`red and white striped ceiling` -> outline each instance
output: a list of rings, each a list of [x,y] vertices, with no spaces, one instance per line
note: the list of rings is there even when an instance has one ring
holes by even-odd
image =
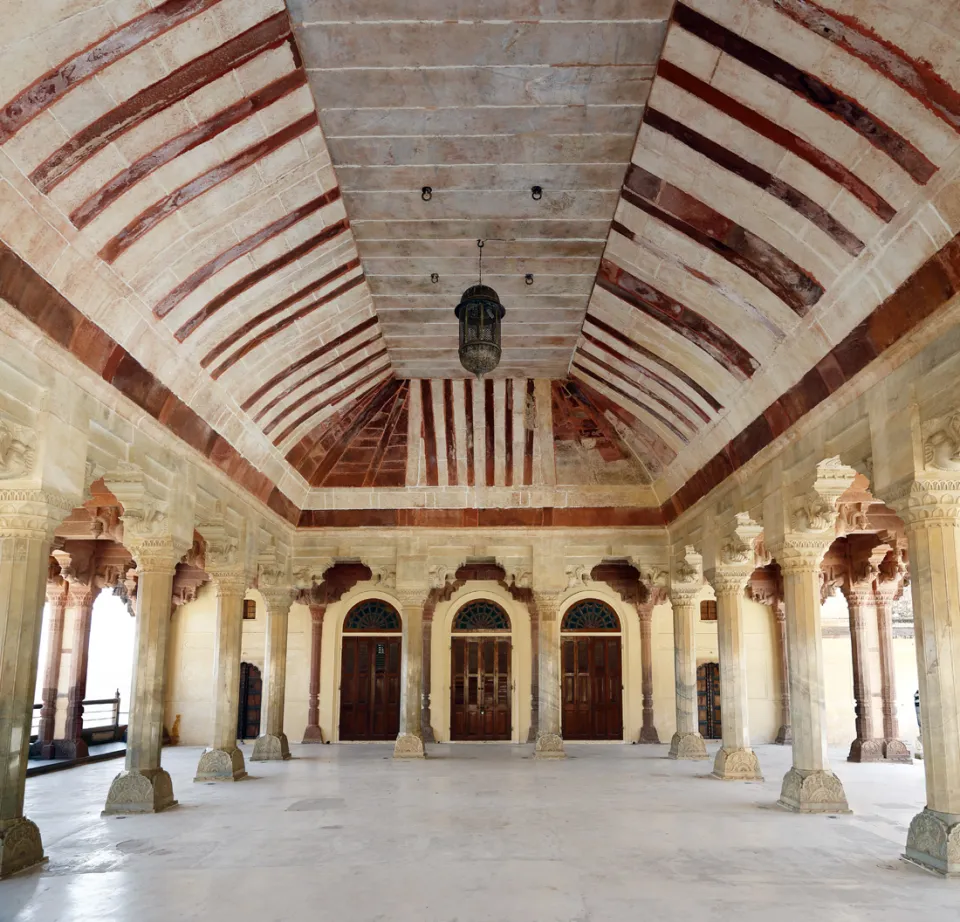
[[[960,130],[960,36],[952,0],[684,0],[487,0],[473,3],[418,0],[54,0],[5,11],[0,50],[0,238],[262,470],[316,489],[339,483],[326,456],[333,433],[354,433],[361,408],[395,428],[426,395],[473,407],[457,363],[453,305],[475,276],[476,238],[485,237],[485,276],[507,305],[499,391],[525,393],[519,381],[573,379],[608,426],[626,427],[637,480],[676,488],[715,448],[796,381],[953,233],[950,201]],[[439,472],[472,468],[464,456],[437,462]],[[466,447],[455,426],[434,448]]]

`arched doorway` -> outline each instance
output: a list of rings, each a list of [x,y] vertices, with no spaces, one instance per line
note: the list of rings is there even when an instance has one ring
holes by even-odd
[[[258,667],[250,663],[241,662],[237,740],[256,739],[260,734],[262,694],[262,676]]]
[[[568,740],[623,740],[623,696],[621,626],[616,612],[603,601],[587,599],[572,605],[565,614],[561,626],[562,700],[562,736]]]
[[[719,664],[710,662],[702,664],[697,668],[697,686],[699,733],[705,739],[722,739],[720,681]]]
[[[353,606],[344,620],[341,663],[339,741],[395,740],[399,732],[400,716],[402,627],[399,613],[388,603],[379,599],[368,599]]]
[[[480,599],[466,603],[454,616],[452,627],[451,702],[451,739],[461,741],[511,740],[511,624],[506,611],[493,601]]]

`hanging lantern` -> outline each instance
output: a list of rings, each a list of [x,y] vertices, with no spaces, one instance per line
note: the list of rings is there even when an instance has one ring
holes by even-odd
[[[464,291],[460,302],[454,310],[459,323],[459,357],[463,367],[478,378],[493,371],[498,366],[501,356],[501,321],[505,313],[496,291],[482,283],[482,240],[477,240],[481,261],[480,282]]]

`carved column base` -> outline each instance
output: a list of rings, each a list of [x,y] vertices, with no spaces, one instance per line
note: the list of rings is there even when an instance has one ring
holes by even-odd
[[[640,733],[638,742],[641,744],[660,744],[660,740],[656,729],[653,725],[649,727],[642,727]]]
[[[701,761],[708,759],[704,741],[700,733],[685,733],[675,732],[672,738],[668,757],[672,759]]]
[[[19,817],[0,826],[0,879],[4,878],[36,865],[46,860],[44,854],[40,832],[36,824],[24,817]]]
[[[243,755],[239,747],[231,750],[217,749],[206,750],[201,756],[194,782],[219,781],[237,781],[247,776]]]
[[[535,749],[535,758],[539,760],[556,759],[563,759],[567,757],[564,748],[563,739],[560,735],[551,733],[540,733],[537,738]]]
[[[435,735],[431,724],[426,722],[423,726],[423,742],[431,744],[436,743]]]
[[[960,815],[946,814],[925,808],[912,821],[909,829],[904,857],[908,861],[940,875],[950,877],[960,876]]]
[[[163,769],[148,771],[122,771],[114,778],[108,793],[103,815],[115,815],[155,813],[176,805],[170,775]]]
[[[278,735],[265,734],[256,739],[253,752],[251,757],[251,761],[287,760],[291,758],[287,736],[282,733]]]
[[[884,760],[883,749],[883,740],[879,739],[855,739],[851,745],[850,751],[847,760],[851,762],[880,762]]]
[[[60,739],[53,741],[52,746],[53,754],[46,756],[46,758],[70,760],[85,758],[90,754],[86,743],[83,739],[73,740]]]
[[[885,739],[883,742],[883,751],[885,760],[892,762],[903,763],[912,763],[913,759],[909,750],[905,743],[899,739]]]
[[[758,781],[763,780],[758,759],[753,750],[748,748],[730,749],[721,748],[718,752],[714,763],[713,776],[722,780]]]
[[[793,742],[792,727],[788,725],[781,725],[778,731],[775,739],[775,743],[781,745],[792,745]]]
[[[305,730],[302,743],[307,744],[321,744],[325,742],[321,729],[318,725],[308,725]]]
[[[841,782],[832,772],[823,770],[800,770],[792,767],[784,777],[778,806],[797,813],[850,813],[845,794]]]
[[[403,733],[398,736],[395,745],[393,759],[425,759],[424,742],[419,735]]]

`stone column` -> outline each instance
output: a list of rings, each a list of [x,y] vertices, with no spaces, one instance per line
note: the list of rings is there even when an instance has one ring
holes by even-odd
[[[948,876],[960,875],[960,628],[960,485],[955,474],[949,479],[915,481],[901,502],[891,504],[905,521],[908,542],[922,718],[922,736],[927,803],[923,811],[911,821],[904,857],[928,869]]]
[[[793,737],[791,718],[790,678],[787,644],[785,607],[782,596],[778,595],[774,600],[772,607],[775,620],[779,686],[780,690],[780,706],[781,712],[780,725],[775,740],[778,745],[792,745]]]
[[[422,712],[423,637],[423,610],[426,593],[418,591],[413,592],[397,591],[402,607],[402,653],[400,727],[394,750],[394,759],[423,759],[425,754],[421,720]]]
[[[41,759],[55,759],[55,748],[54,744],[56,709],[62,651],[66,602],[68,585],[61,577],[47,581],[46,600],[49,606],[49,625],[47,654],[44,672],[44,684],[42,690],[42,705],[38,733],[37,748]]]
[[[536,744],[539,733],[539,693],[540,671],[539,663],[540,651],[540,616],[538,606],[531,592],[528,596],[528,606],[531,622],[531,686],[530,690],[531,710],[531,719],[527,742]]]
[[[266,680],[264,684],[266,699],[264,732],[256,740],[251,761],[286,760],[291,758],[288,741],[284,731],[284,717],[289,613],[292,602],[291,591],[278,590],[274,592],[262,591],[267,611],[265,660],[266,666]]]
[[[713,775],[724,780],[763,780],[758,760],[751,747],[748,726],[748,689],[743,627],[743,597],[745,588],[753,567],[724,567],[715,569],[712,582],[716,593],[722,718],[722,745],[716,756]]]
[[[653,679],[652,612],[659,599],[651,595],[647,602],[638,604],[637,609],[639,618],[641,651],[642,715],[642,724],[638,741],[643,744],[660,744],[660,739],[654,723],[653,690],[654,686]]]
[[[29,490],[0,490],[0,879],[45,860],[39,828],[23,815],[25,782],[39,653],[40,634],[53,531],[74,503],[54,493]]]
[[[811,813],[830,813],[849,812],[841,781],[829,769],[826,741],[826,727],[821,630],[820,564],[833,536],[803,536],[788,537],[778,549],[771,549],[780,565],[783,577],[791,698],[791,718],[793,733],[793,766],[784,777],[779,805],[796,812]]]
[[[901,738],[897,713],[897,693],[893,646],[893,603],[899,593],[901,581],[898,575],[891,578],[882,570],[875,583],[875,592],[881,673],[881,701],[883,725],[883,754],[886,761],[906,763],[912,762],[910,751]]]
[[[66,603],[66,619],[72,626],[70,665],[65,724],[63,738],[54,741],[55,757],[61,759],[76,759],[85,757],[89,754],[87,745],[82,737],[83,721],[83,701],[86,695],[87,672],[93,604],[98,590],[90,583],[84,581],[70,580]]]
[[[671,602],[673,610],[675,663],[676,731],[672,737],[669,758],[684,760],[704,760],[708,758],[704,741],[699,732],[697,704],[695,637],[695,626],[698,615],[698,605],[697,598],[701,587],[699,584],[688,589],[674,583],[671,588]]]
[[[873,718],[873,693],[868,632],[868,622],[876,620],[874,591],[872,581],[842,587],[848,606],[852,653],[853,680],[856,720],[856,737],[850,747],[848,762],[874,762],[883,760],[883,741],[877,736]]]
[[[323,620],[326,609],[326,605],[318,604],[310,604],[311,622],[311,644],[308,713],[308,718],[302,742],[322,744],[324,741],[322,731],[319,725],[319,711],[320,677]]]
[[[432,690],[432,632],[434,605],[425,603],[423,608],[422,637],[422,673],[421,722],[422,738],[425,743],[435,743],[435,738],[432,726],[431,700]]]
[[[161,766],[161,755],[167,651],[171,614],[171,599],[173,579],[177,563],[188,547],[177,544],[171,536],[136,539],[131,525],[125,524],[124,544],[132,554],[137,565],[138,581],[136,603],[135,645],[124,770],[114,778],[107,796],[104,814],[133,814],[158,812],[176,804],[170,776]]]
[[[243,602],[247,584],[246,575],[240,570],[223,570],[213,569],[208,571],[216,584],[217,596],[217,611],[214,659],[214,723],[212,744],[201,756],[194,781],[236,781],[246,777],[244,757],[237,743],[237,725],[239,708]]]
[[[561,709],[559,625],[559,597],[553,594],[535,593],[539,624],[538,649],[538,728],[535,749],[535,759],[558,759],[566,757],[561,732]]]

